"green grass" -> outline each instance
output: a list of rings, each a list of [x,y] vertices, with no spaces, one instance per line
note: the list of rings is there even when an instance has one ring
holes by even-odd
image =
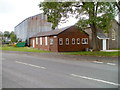
[[[87,52],[83,51],[85,52],[66,52],[62,54],[73,55],[81,55],[94,56],[112,56],[112,57],[116,56],[120,56],[120,52],[105,52],[101,51],[91,52]]]
[[[13,51],[17,51],[28,52],[40,52],[42,53],[46,52],[50,52],[51,51],[47,51],[35,49],[28,47],[19,47],[7,46],[2,46],[4,47],[0,47],[0,51],[1,50]]]
[[[120,56],[120,51],[118,52],[105,52],[101,51],[95,52],[88,52],[83,51],[79,52],[63,52],[60,54],[71,55],[81,55],[94,56],[110,56],[115,57],[113,56],[117,57],[115,56]],[[44,53],[48,53],[51,51],[47,51],[35,49],[27,47],[20,47],[6,46],[2,46],[4,47],[0,47],[0,50],[15,51],[19,51],[26,52],[35,52]]]
[[[120,48],[114,48],[111,50],[120,50]]]

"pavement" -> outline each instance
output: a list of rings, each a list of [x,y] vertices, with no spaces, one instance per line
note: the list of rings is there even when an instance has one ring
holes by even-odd
[[[2,54],[2,87],[5,88],[118,88],[120,85],[118,82],[118,70],[117,57],[93,57],[87,56],[65,55],[54,53],[35,53],[7,51],[3,51]],[[103,62],[102,61],[103,59],[107,61]]]
[[[120,50],[102,50],[100,51],[109,52],[115,52],[120,51]]]
[[[13,53],[20,54],[24,55],[22,54],[27,55],[31,55],[37,57],[48,58],[48,59],[52,58],[50,59],[54,58],[52,59],[56,58],[56,60],[59,60],[59,58],[63,60],[71,60],[74,61],[72,60],[77,61],[75,60],[80,61],[98,61],[106,63],[118,63],[118,58],[120,57],[113,57],[99,56],[93,56],[79,55],[67,55],[60,53],[55,52],[47,53],[42,53],[30,52],[26,52],[12,51],[1,51],[4,53]]]

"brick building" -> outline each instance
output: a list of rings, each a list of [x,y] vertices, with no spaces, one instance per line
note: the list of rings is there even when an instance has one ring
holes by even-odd
[[[34,48],[37,48],[42,50],[53,51],[58,52],[73,51],[81,51],[87,49],[85,48],[89,48],[89,35],[87,33],[80,30],[77,27],[73,26],[69,26],[71,27],[66,27],[58,30],[54,30],[45,32],[41,32],[34,35],[35,36],[30,37],[30,46]]]

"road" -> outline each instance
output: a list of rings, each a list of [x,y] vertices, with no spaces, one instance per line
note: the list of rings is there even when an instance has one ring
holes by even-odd
[[[112,64],[99,63],[91,61],[84,61],[74,60],[67,58],[63,59],[62,57],[52,57],[45,55],[31,55],[27,54],[11,53],[3,52],[2,55],[2,87],[5,88],[118,88],[119,84],[118,83],[118,67],[117,63],[112,65]]]

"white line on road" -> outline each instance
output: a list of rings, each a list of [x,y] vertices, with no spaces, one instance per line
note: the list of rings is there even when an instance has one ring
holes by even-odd
[[[95,63],[102,63],[104,62],[93,61]]]
[[[115,65],[117,64],[111,63],[106,63],[109,65]]]
[[[117,86],[120,86],[120,84],[116,83],[103,80],[99,79],[92,78],[84,76],[77,75],[73,74],[69,74],[72,76],[81,78],[91,80],[100,82],[109,84]]]
[[[31,64],[22,62],[16,61],[15,62],[17,63],[26,65],[38,68],[45,69],[47,68],[43,67]]]

